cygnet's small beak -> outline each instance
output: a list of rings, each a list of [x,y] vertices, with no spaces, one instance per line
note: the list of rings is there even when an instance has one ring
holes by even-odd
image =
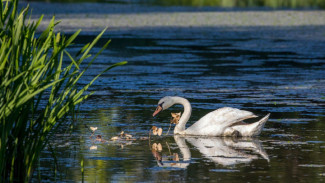
[[[162,110],[162,107],[160,106],[158,106],[153,114],[153,118],[154,117]]]

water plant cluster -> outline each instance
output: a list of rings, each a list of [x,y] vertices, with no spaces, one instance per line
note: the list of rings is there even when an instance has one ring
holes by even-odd
[[[93,56],[90,54],[92,49],[105,32],[104,30],[90,43],[85,45],[76,55],[71,55],[67,49],[77,37],[81,30],[68,37],[63,35],[59,32],[55,32],[55,27],[58,23],[53,16],[48,26],[42,33],[37,34],[37,29],[42,20],[42,16],[35,22],[31,21],[29,17],[29,8],[25,7],[20,12],[18,9],[18,0],[0,2],[0,182],[26,182],[30,180],[41,152],[46,146],[53,131],[65,121],[70,121],[66,117],[74,112],[76,106],[89,97],[93,92],[86,92],[96,79],[102,74],[106,72],[113,67],[125,64],[126,62],[117,63],[105,69],[85,85],[77,87],[78,82],[97,57],[108,45],[109,41]],[[82,63],[86,65],[81,67]]]

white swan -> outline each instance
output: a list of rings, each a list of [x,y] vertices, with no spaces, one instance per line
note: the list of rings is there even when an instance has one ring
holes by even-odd
[[[152,116],[156,116],[159,112],[168,108],[175,104],[180,104],[184,106],[184,111],[179,121],[174,130],[174,134],[190,135],[209,136],[256,136],[260,134],[265,123],[268,119],[270,114],[267,115],[257,122],[249,124],[243,122],[243,120],[258,117],[251,112],[234,108],[226,107],[218,109],[209,113],[203,117],[198,121],[191,126],[185,130],[185,126],[191,115],[192,108],[188,100],[184,98],[175,96],[167,96],[158,101],[158,106]]]

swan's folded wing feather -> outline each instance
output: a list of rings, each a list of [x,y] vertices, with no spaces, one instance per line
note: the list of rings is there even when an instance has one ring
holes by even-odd
[[[206,134],[208,130],[209,132],[207,133],[217,133],[218,135],[218,132],[211,132],[214,131],[221,131],[219,132],[220,134],[223,132],[224,128],[228,127],[238,122],[246,119],[251,118],[258,117],[251,112],[234,108],[228,107],[224,107],[219,109],[218,109],[209,113],[203,117],[195,123],[190,127],[186,130],[197,133],[201,133],[197,131],[207,131],[205,132]]]
[[[252,113],[252,112],[229,107],[224,107],[211,112],[213,115],[213,119],[221,125],[227,126],[227,127],[232,125],[233,124],[246,119],[258,117]]]

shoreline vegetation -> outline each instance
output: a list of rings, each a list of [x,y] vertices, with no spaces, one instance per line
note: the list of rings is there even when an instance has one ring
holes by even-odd
[[[29,2],[31,8],[33,12],[31,20],[36,21],[38,15],[45,14],[43,20],[39,26],[39,30],[45,30],[53,15],[57,18],[61,20],[60,24],[56,26],[56,29],[64,32],[70,34],[80,29],[92,33],[97,33],[109,26],[108,33],[114,33],[118,36],[129,33],[140,34],[147,31],[166,32],[168,28],[173,31],[180,31],[185,32],[196,31],[195,29],[208,29],[212,32],[216,28],[253,28],[253,29],[269,27],[296,27],[325,26],[325,11],[319,10],[298,9],[298,10],[283,9],[262,11],[258,9],[225,9],[213,7],[189,7],[145,6],[134,4],[120,4],[98,3],[56,3],[34,2]],[[27,4],[25,1],[19,4],[23,6]]]
[[[33,0],[41,2],[44,1],[49,2],[72,3],[85,3],[83,2],[92,3],[105,3],[134,4],[148,5],[171,6],[191,6],[196,7],[213,6],[230,8],[243,7],[247,8],[254,7],[278,8],[318,8],[325,9],[325,0],[176,0],[178,1],[172,0],[130,0],[126,1],[120,0]]]
[[[67,49],[74,42],[81,30],[67,37],[54,30],[59,23],[53,16],[46,29],[37,37],[36,32],[44,16],[40,16],[36,21],[32,21],[28,18],[30,13],[28,5],[19,11],[18,4],[18,0],[2,1],[0,9],[0,98],[0,182],[28,182],[31,178],[41,152],[46,146],[51,135],[61,123],[65,123],[70,120],[67,116],[73,116],[76,106],[88,98],[94,92],[87,92],[88,89],[99,76],[114,67],[126,64],[126,62],[121,62],[106,68],[89,82],[81,88],[77,88],[78,81],[97,58],[100,53],[108,46],[111,40],[106,40],[106,44],[92,57],[91,50],[102,36],[106,30],[105,28],[92,42],[87,44],[79,51],[77,55],[71,55]]]

